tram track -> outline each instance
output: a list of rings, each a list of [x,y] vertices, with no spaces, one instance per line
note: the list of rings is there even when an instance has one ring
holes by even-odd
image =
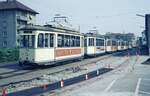
[[[102,79],[112,75],[112,74],[116,74],[116,72],[122,74],[120,70],[124,71],[126,68],[126,70],[130,68],[130,66],[128,62],[132,61],[131,60],[135,61],[131,64],[133,65],[137,62],[138,56],[134,57],[130,57],[130,55],[125,61],[121,63],[117,66],[110,71],[112,72],[106,72],[106,74],[102,74],[102,77],[101,75],[97,77],[99,78],[94,78],[85,82],[79,83],[74,86],[75,85],[72,85],[66,88],[62,89],[58,91],[57,90],[55,91],[47,92],[46,95],[45,94],[44,92],[44,94],[36,95],[37,96],[43,95],[43,96],[61,96],[62,93],[69,92],[73,90],[75,90],[84,86],[88,86],[89,83],[90,85],[95,82]],[[129,71],[134,71],[132,70],[131,70]]]
[[[68,82],[64,84],[67,85],[65,86],[70,85],[76,83],[81,82],[85,80],[84,77],[85,74],[79,76],[80,79],[77,78],[79,77],[69,78],[71,79],[67,79],[63,82]],[[113,69],[111,68],[106,68],[102,69],[104,68],[97,69],[100,71],[100,75],[108,72],[112,70],[116,70],[116,69],[121,67],[121,66],[125,64],[123,63],[127,63],[129,59],[128,57],[127,59],[126,59],[120,64],[114,68]],[[86,73],[88,74],[90,78],[93,78],[97,76],[96,74],[96,70],[95,70],[91,72]],[[38,89],[40,88],[38,87],[31,89],[32,91],[36,89],[36,90],[40,90],[38,91],[42,93],[44,91],[42,89]],[[56,85],[60,84],[58,83],[60,82],[56,82],[56,84],[55,82],[53,86],[53,84],[48,84],[48,89],[49,87],[50,85],[51,87],[54,86],[56,87]],[[24,91],[19,91],[19,93],[17,92],[14,94],[22,94],[24,96],[23,93],[24,95]],[[53,89],[54,88],[50,88],[50,90],[54,90],[55,89],[60,88],[60,86],[57,86],[58,87]],[[67,83],[71,80],[74,80],[75,78],[75,81],[71,83]],[[32,95],[35,94],[37,93],[32,93]],[[13,96],[12,93],[10,96],[12,95]],[[27,90],[29,91],[28,88]],[[18,96],[20,95],[15,95]]]
[[[84,64],[82,62],[81,67],[82,65],[83,64],[83,66],[89,65],[89,64],[93,63],[106,59],[110,57],[111,56],[108,56],[106,57],[98,59],[100,58],[97,59],[96,57],[97,61],[95,61],[95,57],[93,61],[92,59],[92,62],[87,62],[89,63]],[[1,87],[2,87],[10,85],[19,83],[32,81],[33,80],[38,78],[33,78],[31,79],[22,81],[10,83],[11,84],[7,84],[0,86]],[[51,73],[52,74],[56,74],[63,71],[68,69],[70,67],[63,69],[65,70],[61,70]],[[122,54],[126,55],[128,53],[124,53],[120,52],[116,54]],[[108,69],[110,69],[109,67]],[[107,69],[106,68],[106,70],[107,70]],[[95,72],[94,71],[94,73],[95,73]],[[104,73],[105,73],[105,72],[104,71]]]
[[[77,62],[72,63],[74,64],[68,64],[70,63],[58,66],[48,66],[48,68],[46,67],[30,67],[32,66],[20,68],[12,71],[1,73],[0,74],[1,79],[0,77],[1,81],[3,79],[9,78],[21,75],[25,75],[29,73],[35,73],[39,71],[41,72],[39,73],[43,73],[44,70],[52,70],[50,69],[54,68],[58,70],[51,73],[54,73],[59,72],[58,69],[61,71],[74,66],[78,66],[79,64],[79,66],[84,65],[86,65],[97,62],[98,61],[103,60],[108,58],[113,54],[108,54],[107,56],[94,58],[90,59],[84,59],[84,60],[80,62],[81,61]],[[123,52],[118,52],[120,53],[112,53],[115,54],[120,54]],[[56,68],[56,67],[60,67],[61,68]],[[1,88],[1,84],[0,86]],[[63,70],[60,70],[61,69]]]

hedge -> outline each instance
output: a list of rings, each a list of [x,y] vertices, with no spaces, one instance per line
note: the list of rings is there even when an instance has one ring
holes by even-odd
[[[19,49],[17,48],[12,48],[14,49],[10,48],[3,48],[1,49],[0,50],[0,63],[3,62],[9,62],[14,61],[18,61],[19,55]]]

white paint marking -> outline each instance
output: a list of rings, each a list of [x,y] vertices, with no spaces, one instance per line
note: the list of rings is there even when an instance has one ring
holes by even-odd
[[[150,95],[150,92],[140,91],[139,92],[141,93]]]
[[[134,96],[138,96],[140,84],[142,79],[140,78],[139,77],[137,84]]]
[[[107,87],[104,91],[104,92],[108,92],[113,85],[116,81],[118,79],[116,79],[112,81]]]

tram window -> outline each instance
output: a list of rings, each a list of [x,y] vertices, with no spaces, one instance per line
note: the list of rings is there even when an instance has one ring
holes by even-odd
[[[115,41],[114,41],[112,41],[112,45],[114,45],[115,47],[116,43]]]
[[[64,47],[64,35],[59,34],[57,38],[58,38],[58,47]]]
[[[107,46],[111,46],[111,41],[109,39],[107,42]]]
[[[74,47],[74,36],[71,36],[70,39],[70,46],[73,47]]]
[[[28,35],[24,35],[23,39],[24,37],[23,43],[23,47],[29,47],[29,41],[28,43],[29,37]]]
[[[45,35],[45,47],[49,47],[48,45],[49,43],[48,44],[49,40],[48,42],[49,38],[49,34],[47,32]]]
[[[50,34],[50,47],[54,47],[54,34]]]
[[[35,36],[33,35],[24,35],[20,37],[21,41],[20,39],[20,47],[27,48],[33,48],[35,44]]]
[[[76,43],[75,38],[75,36],[71,36],[71,42],[72,40],[71,45],[71,47],[75,47]]]
[[[87,39],[84,39],[84,46],[87,47]]]
[[[29,39],[29,47],[34,47],[34,40],[35,36],[32,35],[32,37],[30,34]]]
[[[104,40],[100,39],[96,39],[96,46],[104,46]]]
[[[124,42],[121,42],[121,46],[124,46]]]
[[[43,38],[44,40],[44,36],[41,32],[38,36],[38,47],[43,47],[44,44],[43,40],[44,42]]]
[[[80,36],[76,37],[76,47],[80,47],[80,37],[78,37]]]
[[[84,47],[84,39],[85,38],[81,37],[81,47]]]
[[[94,46],[94,38],[89,38],[88,45],[90,46]]]
[[[104,40],[101,40],[100,38],[100,46],[104,46]]]
[[[70,41],[69,43],[70,39],[70,36],[69,35],[65,35],[64,44],[65,42],[65,47],[70,47],[70,43],[69,45]]]
[[[99,46],[99,39],[96,39],[96,46]]]
[[[120,42],[118,42],[118,46],[120,46]]]

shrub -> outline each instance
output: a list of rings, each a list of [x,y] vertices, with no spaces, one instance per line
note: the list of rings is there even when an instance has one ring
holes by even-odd
[[[17,48],[12,48],[14,49],[10,48],[3,48],[1,49],[0,50],[0,62],[4,62],[17,61],[19,57],[19,49]]]

